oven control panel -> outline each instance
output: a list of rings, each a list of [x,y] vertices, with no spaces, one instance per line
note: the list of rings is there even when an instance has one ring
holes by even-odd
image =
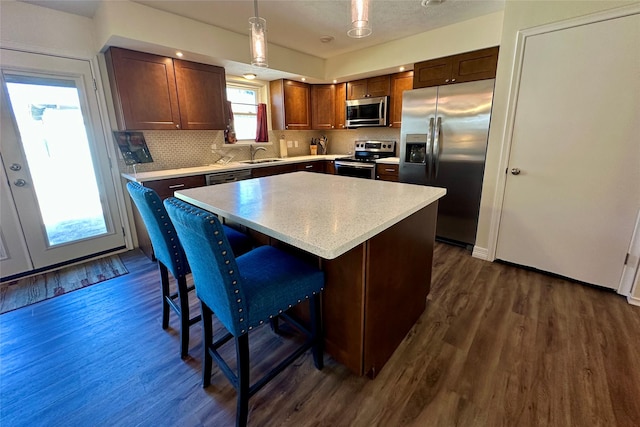
[[[390,140],[360,140],[355,142],[355,152],[359,151],[385,153],[394,153],[395,149],[396,141]]]

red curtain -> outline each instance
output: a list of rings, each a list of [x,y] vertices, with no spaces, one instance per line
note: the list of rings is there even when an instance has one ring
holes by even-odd
[[[266,105],[267,104],[263,103],[258,104],[257,117],[257,126],[256,137],[255,142],[268,142],[267,118],[266,109]]]

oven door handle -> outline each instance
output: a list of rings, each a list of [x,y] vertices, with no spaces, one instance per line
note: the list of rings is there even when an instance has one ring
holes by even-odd
[[[336,161],[335,166],[338,167],[346,167],[360,169],[371,169],[375,167],[375,165],[365,165],[346,163],[337,163]]]

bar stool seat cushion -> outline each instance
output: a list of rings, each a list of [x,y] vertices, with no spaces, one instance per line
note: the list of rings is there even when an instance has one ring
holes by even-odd
[[[243,282],[243,290],[247,305],[247,323],[246,327],[250,330],[294,306],[320,292],[324,285],[324,273],[313,266],[302,262],[292,255],[270,246],[263,246],[241,256],[236,259]]]

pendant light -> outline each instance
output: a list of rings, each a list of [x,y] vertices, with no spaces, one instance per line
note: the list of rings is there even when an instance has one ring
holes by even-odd
[[[347,35],[353,38],[362,38],[371,35],[372,31],[369,22],[369,0],[351,0],[351,15],[352,27],[348,30]]]
[[[259,17],[258,12],[257,0],[254,0],[254,10],[255,16],[248,19],[251,26],[250,31],[250,41],[251,61],[251,65],[261,67],[268,67],[267,57],[266,24],[266,20]]]

